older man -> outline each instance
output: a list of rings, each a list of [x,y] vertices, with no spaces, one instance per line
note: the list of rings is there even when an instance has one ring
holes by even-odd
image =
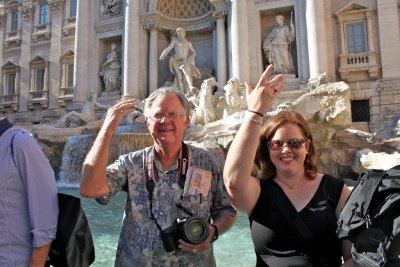
[[[124,115],[134,110],[135,99],[121,101],[108,110],[104,123],[83,165],[83,178],[80,189],[83,196],[97,199],[101,203],[108,203],[115,194],[121,191],[128,192],[124,219],[117,252],[115,266],[215,266],[212,242],[233,225],[236,219],[236,212],[228,200],[226,189],[223,183],[221,165],[213,155],[206,151],[187,144],[183,140],[184,133],[189,124],[190,106],[182,92],[169,89],[158,89],[146,99],[144,111],[147,126],[154,141],[154,146],[120,156],[118,160],[107,167],[107,163],[111,138]],[[192,225],[192,232],[185,232],[196,239],[204,232],[204,239],[191,240],[178,231],[171,231],[170,227],[185,220],[185,218],[202,218]]]

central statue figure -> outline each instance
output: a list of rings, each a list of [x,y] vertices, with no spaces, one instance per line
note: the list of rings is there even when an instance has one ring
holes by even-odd
[[[160,60],[165,59],[171,50],[174,49],[174,54],[170,57],[169,64],[170,71],[175,75],[175,84],[177,88],[186,94],[188,94],[196,89],[193,85],[193,77],[200,79],[201,74],[197,67],[195,67],[195,62],[196,52],[193,47],[192,43],[187,40],[185,36],[187,34],[183,28],[177,28],[176,31],[177,36],[172,38],[170,43],[167,48],[166,47],[160,56]]]

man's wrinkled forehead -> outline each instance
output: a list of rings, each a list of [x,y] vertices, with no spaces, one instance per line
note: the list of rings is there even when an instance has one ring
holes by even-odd
[[[156,98],[151,107],[152,110],[159,109],[161,109],[161,106],[166,106],[170,108],[172,108],[171,97],[173,97],[177,99],[177,100],[178,101],[174,102],[174,108],[180,109],[184,109],[184,107],[179,98],[176,94],[172,93],[169,93],[165,95],[161,95]],[[177,106],[175,103],[179,103]]]

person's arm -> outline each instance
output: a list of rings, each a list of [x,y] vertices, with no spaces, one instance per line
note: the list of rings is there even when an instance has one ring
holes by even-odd
[[[29,267],[44,267],[47,260],[48,254],[50,250],[51,246],[51,243],[48,244],[40,247],[34,248],[33,248],[30,262]]]
[[[172,39],[168,47],[164,49],[162,53],[161,54],[159,59],[161,60],[166,58],[168,53],[174,48],[175,43],[175,39]]]
[[[231,145],[226,158],[224,170],[224,180],[228,193],[230,199],[234,207],[240,211],[247,213],[251,212],[255,205],[260,193],[260,187],[258,182],[251,174],[259,138],[260,126],[260,122],[264,119],[260,116],[252,112],[247,112],[246,117],[235,137]],[[283,88],[283,76],[279,75],[269,82],[268,78],[274,68],[270,64],[262,75],[254,91],[247,82],[245,83],[247,91],[247,99],[248,109],[261,114],[265,114],[271,107],[276,96]],[[279,91],[274,94],[274,88]]]
[[[80,186],[80,194],[85,197],[92,198],[98,198],[107,195],[110,191],[106,178],[106,169],[108,161],[109,151],[112,136],[118,127],[124,115],[134,111],[136,100],[134,99],[130,99],[126,100],[123,100],[108,109],[105,119],[92,147],[87,155],[83,164],[82,173],[82,180]]]
[[[344,262],[342,266],[345,267],[350,267],[355,266],[355,264],[352,258],[351,250],[352,244],[353,243],[349,240],[343,240],[342,243],[342,249],[341,249]],[[344,185],[342,191],[338,204],[335,211],[337,219],[338,218],[339,218],[341,212],[351,192],[350,188],[346,185]]]
[[[99,108],[104,109],[108,109],[112,107],[109,105],[104,105],[97,101],[98,100],[92,99],[93,104]]]
[[[58,207],[57,188],[54,173],[48,160],[41,149],[39,145],[32,135],[25,133],[18,133],[13,140],[13,152],[16,164],[26,192],[26,201],[28,206],[29,222],[31,226],[31,242],[33,250],[32,252],[30,266],[44,266],[50,247],[52,240],[54,240],[56,235],[58,215]]]
[[[342,267],[355,267],[355,263],[352,257],[351,251],[352,243],[348,240],[343,240],[342,243],[342,253],[344,264],[343,262]]]
[[[216,226],[218,229],[218,236],[220,236],[226,232],[233,226],[237,219],[237,217],[236,216],[228,215],[222,215],[213,221],[212,224]],[[208,239],[208,243],[209,242],[214,239],[215,234],[215,230],[214,228],[210,226],[210,235]]]

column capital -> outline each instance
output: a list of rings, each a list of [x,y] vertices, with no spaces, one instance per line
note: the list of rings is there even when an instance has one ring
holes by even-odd
[[[33,4],[29,2],[25,2],[25,3],[20,4],[19,9],[20,14],[22,15],[22,19],[27,20],[31,18],[33,11]]]
[[[2,8],[1,6],[0,11],[0,26],[6,25],[5,24],[6,18],[7,16],[6,11],[3,6]]]
[[[158,31],[160,30],[159,26],[155,23],[146,23],[148,24],[144,24],[143,27],[146,30],[150,32],[151,31]]]
[[[225,19],[226,13],[227,13],[226,10],[215,10],[217,11],[213,11],[212,14],[215,19]]]
[[[48,0],[48,4],[50,8],[50,10],[54,12],[61,11],[63,7],[63,5],[65,1],[66,0]]]
[[[215,7],[215,9],[212,13],[214,18],[219,19],[223,18],[226,16],[227,12],[227,5],[226,0],[210,0],[211,4]]]

